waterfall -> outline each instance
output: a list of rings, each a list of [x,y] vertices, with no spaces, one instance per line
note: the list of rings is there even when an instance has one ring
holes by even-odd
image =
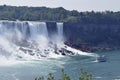
[[[32,56],[33,58],[36,57],[46,56],[46,52],[44,50],[48,48],[48,41],[49,43],[48,36],[48,32],[47,27],[45,22],[38,22],[22,21],[0,21],[0,51],[3,53],[0,53],[0,55],[4,55],[6,58],[9,54],[9,57],[14,56],[16,56],[14,55],[21,57],[19,58],[25,57],[26,59],[26,55],[28,58],[28,56]]]
[[[63,42],[64,38],[63,33],[63,23],[57,23],[58,36],[59,38],[58,37],[59,41]]]
[[[9,58],[16,59],[23,59],[21,60],[26,59],[24,60],[31,59],[37,59],[45,57],[54,57],[62,55],[75,55],[79,53],[79,51],[74,50],[76,49],[71,48],[68,46],[64,44],[63,26],[63,23],[56,23],[56,25],[55,30],[57,26],[57,32],[53,34],[48,32],[48,28],[46,24],[46,22],[41,22],[23,21],[0,21],[0,52],[0,57],[3,56],[7,58],[8,60]],[[53,35],[53,38],[49,38],[49,35],[47,34]],[[55,28],[53,27],[52,27],[51,30]]]
[[[36,37],[37,36],[41,35],[46,37],[47,39],[48,37],[48,32],[47,27],[45,22],[36,22],[38,23],[32,22],[28,22],[30,29],[30,34],[32,39]]]
[[[24,22],[16,21],[18,22],[10,21],[1,21],[0,24],[0,32],[1,34],[10,33],[10,34],[20,36],[18,35],[19,33],[22,37],[22,39],[26,39],[31,38],[29,39],[34,39],[38,36],[41,35],[46,37],[47,38],[48,38],[48,34],[47,27],[45,22]]]
[[[27,22],[21,22],[7,21],[0,21],[0,25],[1,25],[0,29],[0,33],[5,36],[6,34],[6,36],[10,38],[11,36],[11,38],[20,37],[20,34],[24,40],[25,39],[29,36],[27,36],[28,34],[28,30],[29,26]],[[9,36],[7,36],[7,35],[8,35]]]

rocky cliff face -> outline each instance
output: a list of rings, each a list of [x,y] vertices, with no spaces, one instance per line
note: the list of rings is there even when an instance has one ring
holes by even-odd
[[[66,41],[65,43],[70,46],[74,47],[78,49],[80,49],[84,51],[91,52],[97,51],[108,50],[118,49],[120,46],[120,25],[112,24],[114,25],[100,24],[89,24],[73,23],[64,23],[64,36],[66,37]]]

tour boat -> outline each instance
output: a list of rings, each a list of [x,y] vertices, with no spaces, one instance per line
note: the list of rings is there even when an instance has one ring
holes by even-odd
[[[107,61],[105,56],[103,55],[98,57],[97,58],[97,62],[106,62]]]

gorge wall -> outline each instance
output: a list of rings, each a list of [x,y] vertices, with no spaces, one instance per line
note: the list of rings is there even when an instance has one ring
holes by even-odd
[[[75,48],[83,50],[83,51],[92,52],[98,51],[111,50],[119,49],[120,47],[120,25],[118,24],[86,24],[76,23],[72,23],[66,22],[68,23],[64,23],[64,34],[66,38],[66,42],[65,42],[66,44]]]

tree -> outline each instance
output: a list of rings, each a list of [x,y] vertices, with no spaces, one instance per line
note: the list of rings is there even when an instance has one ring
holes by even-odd
[[[81,74],[79,78],[79,80],[92,80],[92,75],[87,73],[85,70],[84,72],[82,68],[81,70]],[[62,73],[60,79],[57,80],[72,80],[69,78],[71,77],[67,75],[64,71],[64,69],[62,69]],[[47,78],[47,80],[55,80],[54,76],[50,73]],[[35,80],[45,80],[45,78],[43,77],[38,77],[40,78],[35,78]]]

